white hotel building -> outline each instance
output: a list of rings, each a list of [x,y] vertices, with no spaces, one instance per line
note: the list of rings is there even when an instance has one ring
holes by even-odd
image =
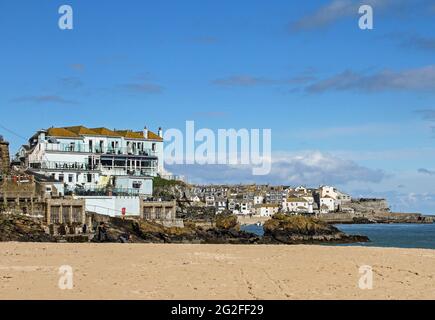
[[[58,190],[59,193],[72,192],[85,195],[87,193],[110,189],[112,193],[146,196],[152,195],[152,177],[164,173],[163,162],[163,135],[160,127],[157,134],[145,129],[141,131],[123,130],[112,130],[105,128],[87,128],[83,126],[75,126],[73,127],[52,128],[37,131],[29,140],[29,144],[21,147],[17,155],[18,160],[30,171],[46,175],[64,183],[65,190]]]

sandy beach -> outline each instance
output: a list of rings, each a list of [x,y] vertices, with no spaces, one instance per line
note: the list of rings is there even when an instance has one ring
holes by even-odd
[[[0,243],[0,299],[435,299],[435,250],[349,247],[302,246],[279,246],[187,245],[127,244],[58,244],[18,243]],[[73,268],[73,290],[59,290],[59,268],[64,264]],[[359,288],[359,268],[363,265],[370,265],[373,269],[373,290],[363,290]]]

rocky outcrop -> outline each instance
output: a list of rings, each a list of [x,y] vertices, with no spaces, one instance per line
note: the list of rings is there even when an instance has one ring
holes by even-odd
[[[385,213],[390,212],[390,209],[388,203],[385,199],[359,198],[361,199],[355,199],[351,201],[352,202],[344,204],[343,206],[353,209],[356,214],[368,214]]]
[[[260,243],[261,239],[257,235],[239,230],[237,226],[232,225],[231,219],[223,220],[222,223],[226,227],[205,228],[199,227],[192,223],[186,222],[184,228],[174,227],[165,227],[160,224],[151,221],[141,220],[134,220],[115,218],[111,218],[100,226],[105,229],[103,238],[98,237],[98,231],[92,242],[123,242],[121,238],[130,238],[129,242],[142,243],[177,243],[232,244],[249,244]]]
[[[263,243],[299,244],[330,243],[342,243],[365,242],[370,240],[365,236],[353,235],[348,235],[342,232],[332,225],[314,218],[299,215],[293,216],[282,214],[275,214],[271,219],[265,222],[264,227]]]
[[[180,199],[184,198],[186,192],[187,186],[184,182],[172,180],[167,180],[156,176],[153,180],[153,196],[158,198],[173,199]]]
[[[238,221],[237,216],[230,214],[218,214],[215,220],[216,228],[226,230],[240,230],[240,225]]]
[[[31,242],[56,242],[56,239],[45,232],[43,225],[37,220],[23,215],[13,214],[0,214],[0,241],[8,241]]]
[[[264,225],[265,237],[260,237],[252,233],[241,231],[236,217],[232,215],[218,215],[215,220],[214,227],[206,228],[191,222],[185,222],[184,227],[166,227],[155,222],[143,220],[115,218],[109,217],[98,222],[96,233],[91,242],[113,242],[154,243],[186,243],[209,244],[278,244],[319,243],[340,243],[369,241],[366,237],[346,235],[331,225],[312,218],[301,216],[289,216],[282,214],[277,214]],[[88,235],[79,235],[74,237],[66,236],[53,237],[46,233],[43,225],[37,220],[21,215],[10,215],[2,214],[0,218],[0,241],[47,242],[65,241],[70,242],[86,242]]]
[[[343,213],[337,212],[339,213],[334,213],[322,214],[318,216],[319,220],[326,222],[330,224],[363,224],[386,223],[388,224],[393,223],[419,223],[423,224],[428,223],[434,223],[434,218],[430,216],[423,216],[422,214],[414,213],[397,213],[385,212],[371,213],[357,214]]]

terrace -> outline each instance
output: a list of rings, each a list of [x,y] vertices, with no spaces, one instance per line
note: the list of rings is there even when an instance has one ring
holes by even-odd
[[[143,149],[139,148],[134,145],[126,147],[95,146],[91,146],[87,144],[81,143],[46,143],[46,151],[57,152],[65,152],[88,153],[102,154],[125,155],[129,155],[146,156],[153,157],[157,155],[157,152],[150,149]]]

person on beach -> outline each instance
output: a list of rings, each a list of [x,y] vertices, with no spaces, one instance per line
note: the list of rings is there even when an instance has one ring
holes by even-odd
[[[130,234],[126,233],[123,234],[119,236],[119,241],[122,243],[127,243],[131,242],[132,238]]]
[[[98,227],[97,237],[98,241],[103,242],[107,240],[107,231],[104,222],[100,222],[100,225]]]

